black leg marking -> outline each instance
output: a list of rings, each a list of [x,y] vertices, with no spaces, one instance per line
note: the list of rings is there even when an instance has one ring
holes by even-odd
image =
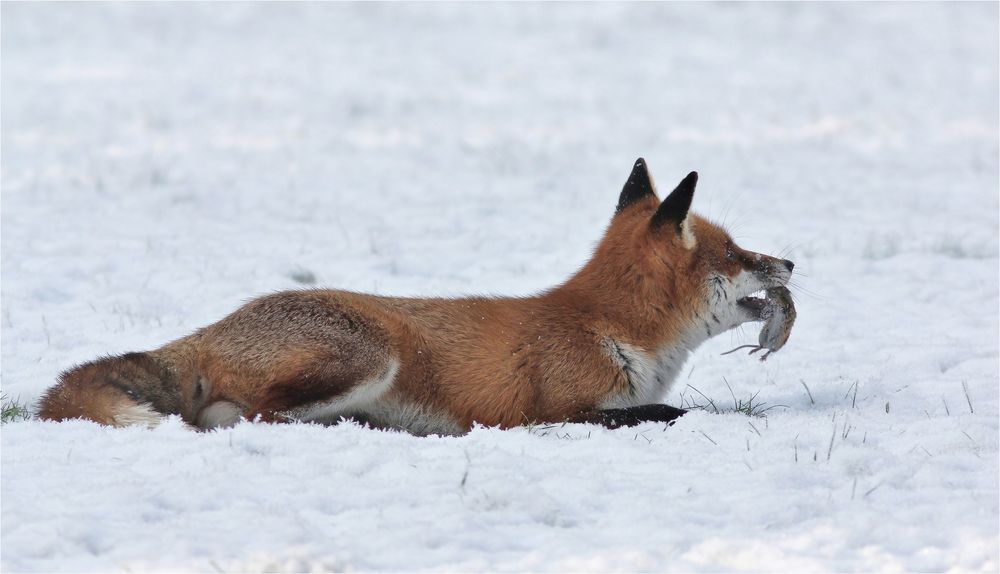
[[[611,429],[635,426],[645,422],[655,422],[671,424],[688,411],[663,404],[651,404],[632,407],[600,410],[584,413],[569,422],[596,424]]]

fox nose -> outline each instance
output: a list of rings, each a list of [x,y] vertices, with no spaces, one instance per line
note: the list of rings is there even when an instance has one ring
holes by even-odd
[[[782,260],[782,263],[789,272],[792,272],[794,267],[794,263],[792,261],[785,259],[786,260]]]

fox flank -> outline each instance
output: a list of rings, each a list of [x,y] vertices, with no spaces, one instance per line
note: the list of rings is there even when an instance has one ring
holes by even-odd
[[[217,322],[154,350],[104,358],[67,370],[41,400],[39,414],[44,419],[86,418],[106,425],[152,424],[171,414],[198,428],[228,427],[240,420],[334,422],[347,416],[379,428],[401,429],[418,435],[463,433],[475,423],[506,428],[525,424],[576,421],[618,426],[650,421],[670,422],[685,411],[660,404],[690,353],[704,341],[742,324],[777,317],[776,307],[753,295],[758,292],[779,293],[792,276],[792,262],[740,249],[725,230],[690,211],[699,175],[690,172],[661,202],[644,160],[639,158],[626,181],[609,224],[591,259],[563,284],[530,298],[398,298],[324,289],[281,292],[253,300]],[[773,351],[783,346],[795,314],[789,298],[781,320],[788,325],[760,343]]]

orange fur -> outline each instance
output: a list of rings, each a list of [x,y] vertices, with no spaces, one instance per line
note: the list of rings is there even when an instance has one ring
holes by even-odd
[[[361,415],[391,408],[429,414],[451,422],[459,431],[476,423],[509,427],[526,423],[570,420],[596,410],[613,399],[627,405],[637,384],[651,384],[643,368],[658,376],[657,352],[670,367],[715,329],[730,328],[713,310],[730,309],[712,298],[729,297],[728,287],[712,292],[710,277],[719,285],[746,272],[776,284],[782,263],[790,274],[791,263],[738,249],[723,229],[687,211],[696,178],[691,176],[661,204],[640,158],[620,200],[619,207],[590,261],[564,284],[532,298],[415,299],[377,296],[333,290],[310,290],[279,293],[254,300],[218,322],[152,352],[98,361],[68,371],[42,401],[40,416],[54,420],[81,416],[112,425],[123,402],[152,405],[158,413],[179,415],[193,424],[204,409],[221,400],[237,404],[247,417],[273,421],[327,402],[335,413],[338,399],[357,391]],[[756,319],[733,298],[739,321]]]

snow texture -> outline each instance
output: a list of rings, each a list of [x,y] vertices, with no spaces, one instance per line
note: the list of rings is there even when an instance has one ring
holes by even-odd
[[[998,570],[998,228],[998,4],[636,4],[539,5],[377,4],[4,4],[2,11],[2,387],[9,396],[32,402],[69,366],[105,354],[153,348],[216,320],[258,294],[313,285],[404,295],[531,294],[562,281],[585,261],[608,221],[635,157],[645,156],[663,192],[694,168],[702,175],[693,209],[728,225],[742,247],[795,260],[798,321],[787,346],[764,363],[723,350],[758,339],[754,328],[719,336],[694,353],[666,401],[676,405],[714,401],[722,410],[754,394],[772,408],[764,418],[694,411],[666,430],[657,424],[611,431],[583,425],[502,430],[479,427],[466,436],[420,438],[355,426],[241,424],[232,430],[196,434],[174,419],[154,430],[115,430],[80,421],[9,423],[2,430],[2,571],[217,570],[512,570],[994,571]]]

